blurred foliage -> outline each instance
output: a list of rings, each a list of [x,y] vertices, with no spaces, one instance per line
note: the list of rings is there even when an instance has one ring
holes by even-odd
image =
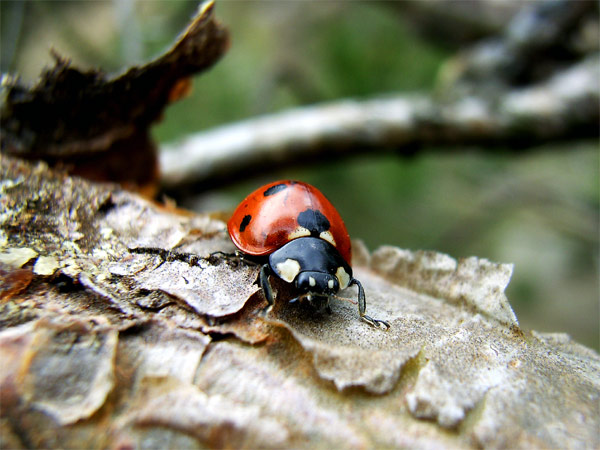
[[[452,152],[426,152],[409,159],[389,155],[373,157],[366,155],[342,161],[312,161],[310,165],[268,174],[205,193],[193,206],[198,210],[229,209],[262,182],[288,177],[302,179],[318,186],[337,205],[353,237],[363,239],[371,249],[385,243],[413,249],[435,249],[457,257],[473,255],[515,264],[515,272],[507,294],[524,328],[568,333],[589,346],[599,348],[598,253],[600,194],[598,178],[599,156],[597,142],[574,142],[563,145],[548,146],[522,155],[507,151],[479,152],[458,149]],[[217,1],[217,15],[230,29],[233,47],[215,69],[195,80],[192,96],[171,106],[153,133],[160,142],[172,141],[199,130],[300,105],[349,97],[369,97],[394,92],[434,89],[438,68],[450,54],[447,46],[443,48],[416,35],[403,15],[383,2]],[[50,47],[69,57],[80,67],[101,67],[111,73],[147,59],[168,48],[198,5],[188,1],[4,1],[0,2],[2,33],[1,71],[19,72],[26,80],[33,80],[44,66],[51,64]]]

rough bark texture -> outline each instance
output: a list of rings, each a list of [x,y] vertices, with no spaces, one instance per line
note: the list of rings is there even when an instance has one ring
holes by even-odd
[[[0,293],[1,415],[0,434],[2,447],[152,448],[259,447],[359,448],[370,447],[555,447],[590,448],[599,446],[600,356],[563,335],[543,334],[521,330],[504,294],[513,267],[475,258],[457,261],[446,255],[384,247],[371,254],[360,244],[355,244],[355,272],[366,288],[369,314],[392,323],[389,332],[373,329],[360,321],[354,303],[334,300],[332,314],[316,315],[308,305],[288,304],[289,292],[279,284],[277,306],[265,317],[258,313],[265,303],[255,283],[258,268],[209,254],[233,249],[220,220],[159,207],[114,186],[95,184],[49,170],[43,163],[34,166],[0,155]],[[356,298],[351,288],[341,296]]]

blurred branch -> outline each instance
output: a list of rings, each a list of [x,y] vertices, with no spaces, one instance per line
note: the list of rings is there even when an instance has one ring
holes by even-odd
[[[232,179],[239,175],[310,160],[338,157],[342,154],[396,150],[403,154],[411,154],[424,146],[435,146],[440,150],[455,146],[477,145],[483,150],[498,146],[521,148],[551,141],[598,136],[600,93],[600,63],[598,55],[593,55],[579,63],[559,72],[546,81],[524,88],[517,88],[494,95],[470,95],[450,101],[427,95],[405,95],[361,101],[348,100],[297,109],[241,122],[194,135],[179,143],[164,147],[160,157],[163,185],[168,191],[205,186],[218,180]]]
[[[541,82],[590,55],[600,51],[598,3],[586,0],[575,2],[564,0],[548,0],[528,3],[512,19],[500,35],[482,41],[459,53],[445,69],[442,74],[451,85],[453,96],[458,97],[473,92],[496,91],[518,86],[523,86]]]
[[[440,45],[457,48],[481,38],[500,32],[513,15],[520,9],[527,0],[513,0],[509,2],[490,0],[463,0],[459,1],[433,0],[424,1],[412,0],[413,1],[390,2],[383,2],[382,5],[398,13],[398,16],[402,19],[417,32],[430,40],[434,40]]]
[[[571,2],[560,0],[525,4],[496,37],[482,41],[460,52],[445,65],[440,76],[442,96],[422,94],[403,95],[359,101],[349,100],[302,108],[246,121],[195,135],[178,144],[165,147],[161,157],[163,187],[172,193],[190,188],[202,188],[218,181],[226,181],[258,171],[267,171],[276,166],[290,165],[312,160],[319,161],[353,153],[397,150],[402,154],[411,154],[424,147],[434,146],[441,150],[458,146],[477,146],[481,149],[503,146],[515,149],[535,146],[546,142],[598,136],[599,108],[600,101],[598,45],[594,41],[598,27],[597,2]]]
[[[214,16],[214,2],[208,1],[200,5],[196,14],[170,50],[144,65],[133,66],[121,74],[112,77],[99,70],[81,70],[72,65],[70,61],[55,54],[55,67],[45,70],[35,86],[25,86],[17,77],[3,76],[0,82],[0,115],[1,121],[0,152],[32,160],[41,159],[51,164],[67,167],[71,172],[91,179],[117,181],[133,189],[138,188],[150,194],[155,190],[157,175],[157,162],[155,146],[149,135],[149,128],[161,115],[167,105],[185,95],[190,76],[206,70],[216,63],[229,47],[228,32]]]

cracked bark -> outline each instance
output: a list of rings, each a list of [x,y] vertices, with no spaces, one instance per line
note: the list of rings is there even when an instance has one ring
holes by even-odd
[[[307,447],[442,446],[450,448],[479,447],[589,447],[599,445],[598,429],[600,386],[600,356],[563,335],[542,334],[521,329],[504,294],[513,267],[475,258],[457,261],[447,255],[383,247],[371,253],[359,243],[354,243],[354,267],[368,294],[368,312],[392,323],[389,332],[373,329],[358,320],[356,305],[339,300],[332,304],[333,314],[316,315],[307,305],[286,304],[286,286],[277,285],[279,302],[266,318],[257,313],[266,304],[255,282],[258,268],[208,255],[215,251],[233,251],[223,221],[162,208],[113,186],[99,185],[2,155],[0,254],[2,280],[0,318],[2,418],[0,433],[4,447],[263,447]],[[341,293],[353,299],[353,291]]]

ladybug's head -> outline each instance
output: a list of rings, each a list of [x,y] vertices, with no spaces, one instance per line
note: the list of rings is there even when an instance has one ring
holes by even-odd
[[[303,271],[298,274],[295,280],[295,285],[300,291],[309,293],[320,294],[327,296],[337,293],[340,287],[336,276],[330,274],[325,272],[311,271]]]

